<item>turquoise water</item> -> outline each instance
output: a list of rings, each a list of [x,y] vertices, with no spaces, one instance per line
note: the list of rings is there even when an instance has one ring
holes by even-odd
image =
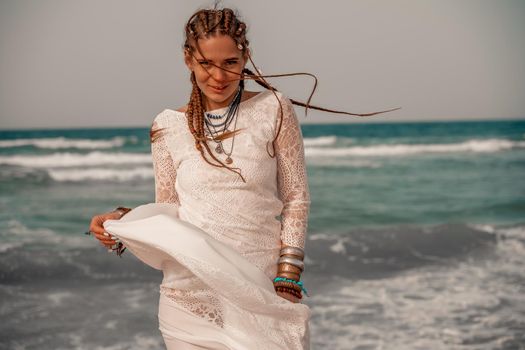
[[[525,172],[525,122],[470,122],[366,125],[328,125],[306,126],[303,133],[306,139],[332,135],[338,138],[323,147],[307,147],[310,181],[313,200],[311,227],[315,232],[327,226],[345,231],[348,227],[379,226],[398,224],[431,224],[455,222],[498,224],[522,222],[525,209],[525,183],[522,179]]]
[[[521,180],[525,165],[525,121],[482,122],[371,124],[303,125],[308,170],[312,199],[310,227],[313,232],[325,229],[346,231],[349,227],[367,227],[397,224],[427,224],[453,222],[499,224],[521,222],[525,206],[525,182]],[[153,178],[147,129],[86,129],[74,130],[0,131],[0,189],[10,204],[27,205],[25,198],[19,196],[20,192],[49,198],[48,206],[65,205],[74,198],[60,196],[65,191],[78,190],[77,196],[87,196],[99,210],[115,205],[117,197],[106,198],[104,188],[122,188],[123,194],[117,198],[123,203],[136,204],[153,200]],[[91,199],[93,186],[101,188],[101,192]],[[133,184],[135,191],[128,191],[129,184]]]
[[[312,202],[307,243],[307,268],[303,280],[313,295],[304,301],[312,307],[312,349],[392,348],[397,349],[444,348],[481,349],[514,349],[525,343],[525,184],[525,120],[509,121],[302,125]],[[155,314],[160,275],[128,255],[120,259],[110,255],[90,237],[83,235],[92,215],[121,205],[134,206],[154,201],[154,187],[147,128],[128,129],[96,129],[0,131],[0,267],[1,317],[10,320],[0,325],[1,348],[72,348],[110,347],[114,349],[157,349],[162,347]],[[119,310],[102,296],[124,290]],[[88,319],[96,319],[108,326],[94,336]],[[112,327],[129,336],[129,343],[113,337]],[[29,322],[33,330],[29,332],[23,322]]]

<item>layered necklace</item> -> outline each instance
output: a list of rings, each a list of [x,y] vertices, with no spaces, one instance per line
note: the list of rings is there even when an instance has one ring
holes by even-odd
[[[204,119],[205,125],[210,135],[215,139],[215,137],[229,130],[229,127],[235,118],[234,128],[234,132],[236,129],[238,110],[242,95],[243,89],[242,84],[240,84],[237,92],[224,114],[213,114],[206,112],[204,114]],[[235,135],[232,136],[232,144],[228,153],[223,146],[222,140],[213,140],[216,144],[215,151],[220,154],[224,153],[228,157],[224,160],[227,164],[231,164],[233,161],[231,157],[233,150]]]

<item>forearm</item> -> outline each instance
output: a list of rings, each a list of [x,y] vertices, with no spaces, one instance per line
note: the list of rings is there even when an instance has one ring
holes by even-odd
[[[290,100],[285,99],[283,105],[283,113],[282,128],[277,138],[276,147],[278,170],[277,174],[279,194],[283,204],[283,209],[281,213],[281,241],[282,247],[278,264],[278,273],[274,281],[275,290],[291,294],[300,299],[304,289],[300,280],[304,267],[304,251],[310,202],[307,174],[305,163],[304,149],[301,130]]]
[[[281,232],[280,234],[282,246],[291,246],[303,249],[305,248],[306,234],[307,232],[310,201],[307,187],[303,188],[303,187],[293,192],[298,193],[303,193],[299,196],[296,196],[296,198],[292,198],[285,201],[284,208],[281,214],[282,221],[281,222]]]

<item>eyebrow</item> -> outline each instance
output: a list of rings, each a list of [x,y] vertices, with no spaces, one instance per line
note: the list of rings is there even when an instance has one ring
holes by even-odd
[[[223,61],[239,60],[239,58],[237,57],[233,57],[229,58],[227,58]],[[208,61],[213,62],[213,60],[204,58],[197,58],[197,60],[202,61]]]

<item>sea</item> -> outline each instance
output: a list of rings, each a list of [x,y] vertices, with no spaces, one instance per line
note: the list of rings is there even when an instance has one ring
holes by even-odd
[[[467,121],[330,124],[302,124],[311,201],[306,250],[306,267],[302,279],[310,295],[302,301],[311,308],[311,346],[313,350],[525,349],[525,120]],[[144,265],[128,252],[117,258],[86,233],[92,216],[121,205],[133,207],[154,201],[154,182],[147,128],[0,130],[0,349],[164,349],[157,318],[161,272]]]

